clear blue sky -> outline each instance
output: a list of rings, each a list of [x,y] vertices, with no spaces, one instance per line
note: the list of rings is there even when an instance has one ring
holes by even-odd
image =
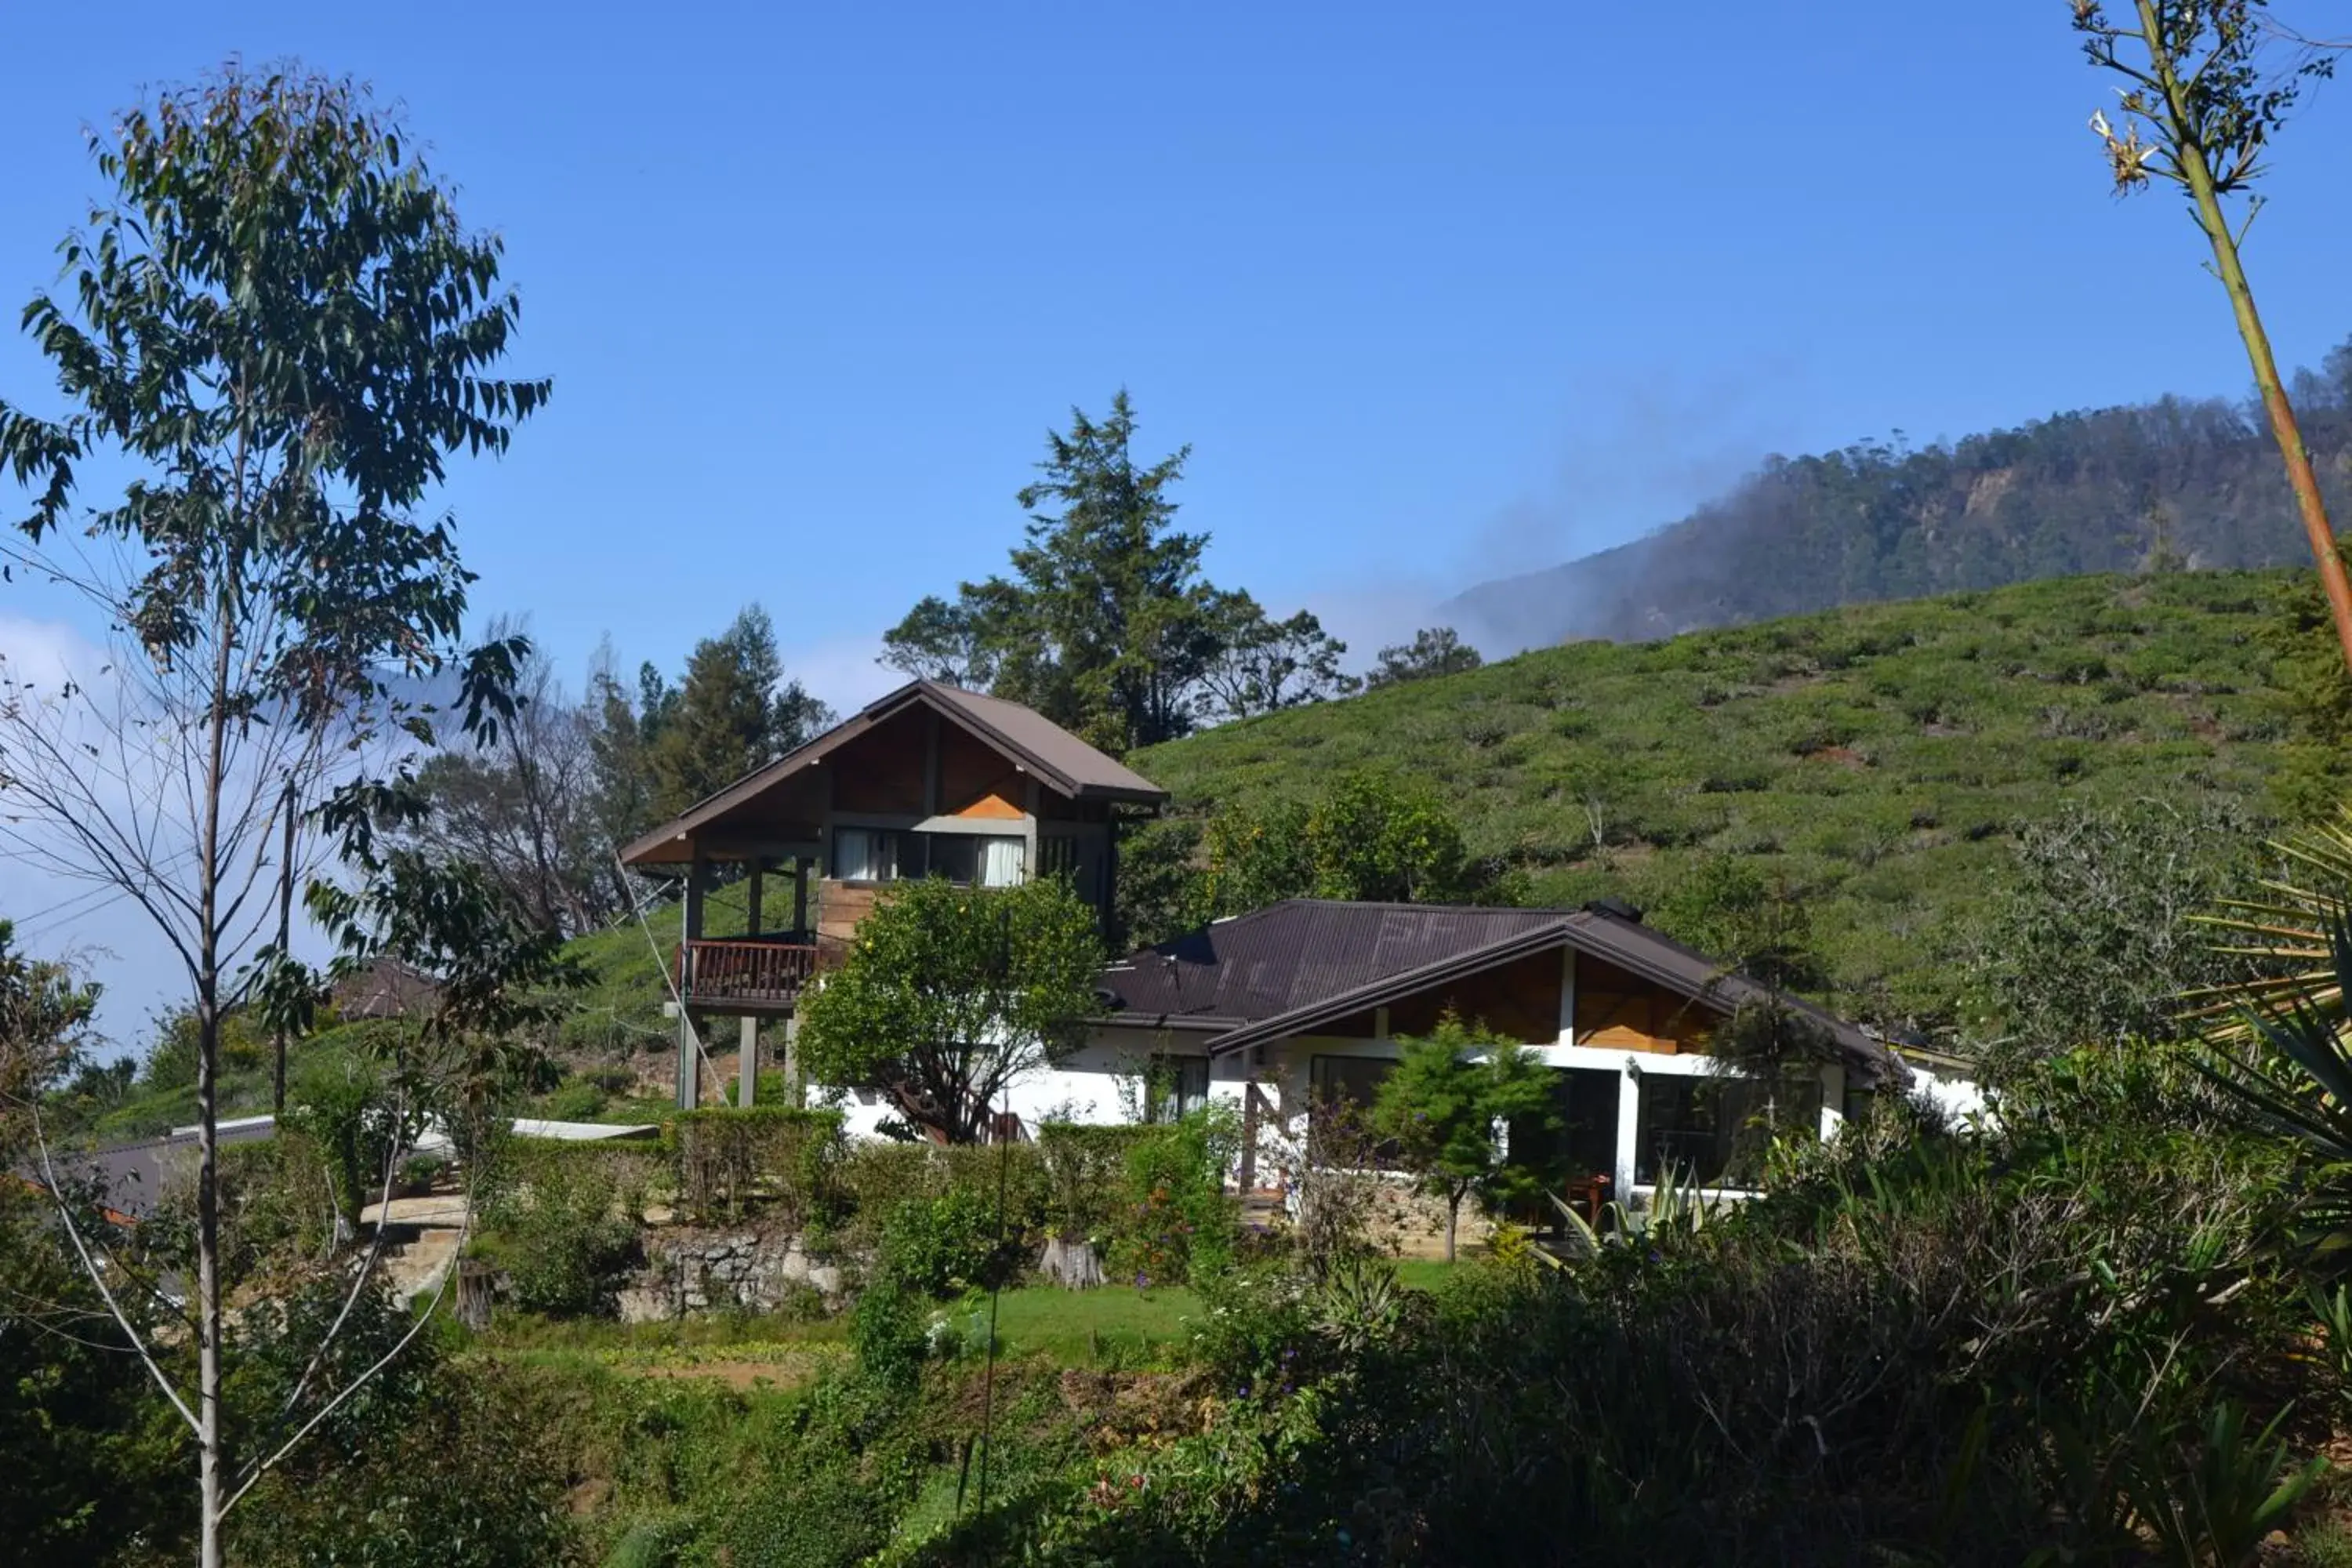
[[[2113,202],[2085,116],[2112,95],[2076,54],[2064,0],[1688,4],[662,6],[125,3],[97,16],[54,5],[17,8],[0,76],[0,312],[53,275],[52,246],[97,187],[79,134],[151,83],[184,80],[232,53],[358,74],[403,104],[472,223],[503,232],[526,315],[515,371],[554,376],[556,398],[502,462],[464,464],[449,491],[483,611],[520,611],[575,677],[599,636],[666,666],[755,596],[775,614],[789,658],[839,708],[874,694],[873,639],[917,597],[998,566],[1021,521],[1012,500],[1050,426],[1129,385],[1151,448],[1192,442],[1184,519],[1214,535],[1210,572],[1280,609],[1310,604],[1365,652],[1471,580],[1561,560],[1666,521],[1772,450],[1803,451],[1900,427],[1919,440],[2166,390],[2235,394],[2247,380],[2221,297],[2168,195]],[[2323,89],[2284,140],[2250,262],[2284,354],[2310,361],[2347,333],[2347,84]],[[0,387],[39,405],[35,357],[14,336],[0,341]],[[0,616],[42,616],[62,607],[26,585],[0,591]]]

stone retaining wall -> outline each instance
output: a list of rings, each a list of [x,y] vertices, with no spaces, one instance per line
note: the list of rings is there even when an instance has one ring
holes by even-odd
[[[619,1292],[619,1313],[624,1321],[664,1321],[727,1310],[770,1312],[814,1291],[829,1312],[845,1304],[848,1285],[840,1262],[811,1258],[799,1236],[765,1234],[755,1230],[700,1231],[651,1231],[645,1239],[648,1262]]]

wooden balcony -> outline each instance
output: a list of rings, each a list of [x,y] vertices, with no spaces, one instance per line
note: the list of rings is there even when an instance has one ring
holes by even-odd
[[[789,1014],[817,969],[817,946],[809,933],[794,932],[744,938],[687,941],[677,949],[676,976],[679,994],[689,1009],[739,1015]]]

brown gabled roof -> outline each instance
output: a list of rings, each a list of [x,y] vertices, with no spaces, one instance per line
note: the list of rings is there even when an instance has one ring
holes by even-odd
[[[1169,793],[1038,713],[1018,704],[926,679],[914,681],[889,693],[828,731],[705,799],[677,819],[646,833],[622,850],[622,860],[630,865],[667,863],[686,858],[685,842],[698,830],[912,706],[927,706],[1020,764],[1045,785],[1071,799],[1097,799],[1158,805],[1169,800]]]
[[[332,982],[331,997],[337,1013],[346,1019],[380,1019],[410,1017],[431,1012],[438,997],[441,985],[434,977],[398,959],[379,957]]]
[[[1103,973],[1103,989],[1118,1000],[1118,1021],[1210,1031],[1213,1055],[1308,1033],[1346,1017],[1551,948],[1571,946],[1724,1014],[1772,996],[1824,1027],[1849,1053],[1876,1068],[1887,1053],[1858,1026],[1803,1000],[1772,990],[1616,910],[1590,906],[1575,910],[1358,903],[1296,899],[1209,926],[1171,942],[1133,954]]]

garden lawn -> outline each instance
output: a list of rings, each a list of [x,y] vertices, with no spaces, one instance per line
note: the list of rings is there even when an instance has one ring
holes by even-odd
[[[1077,1292],[1046,1285],[1004,1291],[998,1303],[997,1333],[1003,1352],[1011,1356],[1038,1355],[1066,1365],[1133,1367],[1169,1362],[1191,1337],[1191,1322],[1203,1309],[1196,1292],[1183,1287],[1154,1287],[1143,1289],[1115,1285]],[[959,1310],[988,1310],[985,1297]]]

